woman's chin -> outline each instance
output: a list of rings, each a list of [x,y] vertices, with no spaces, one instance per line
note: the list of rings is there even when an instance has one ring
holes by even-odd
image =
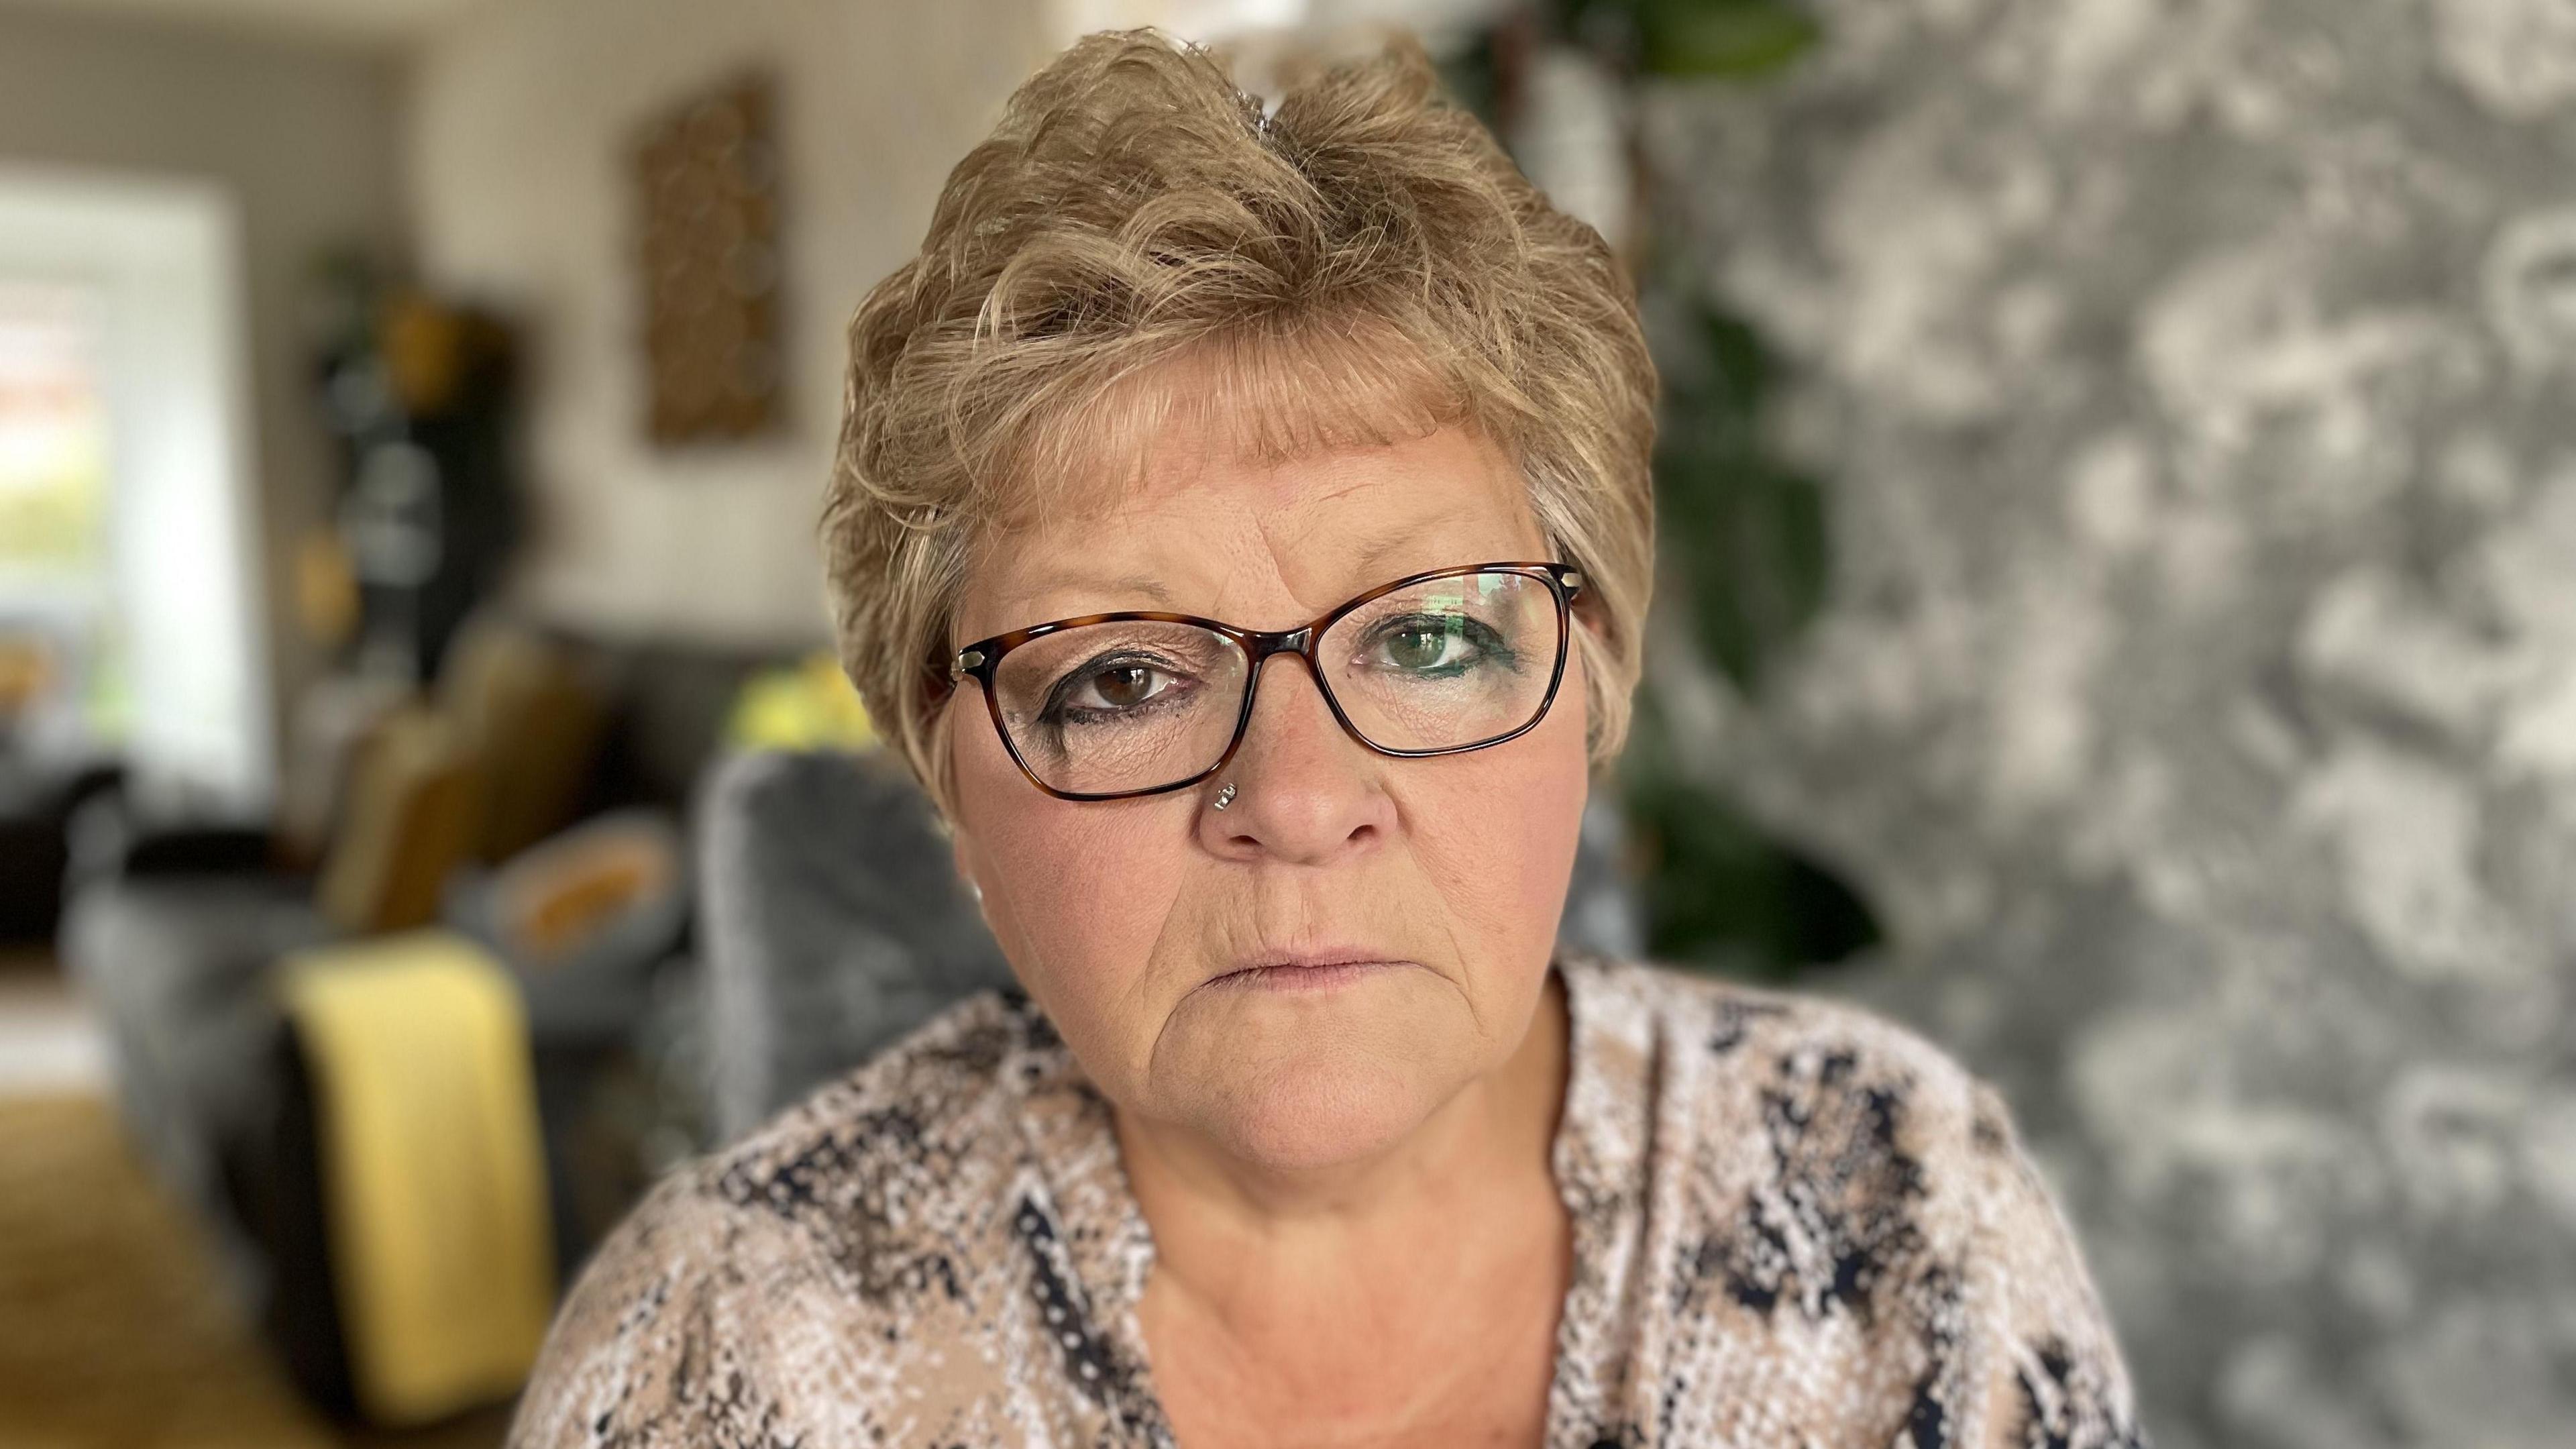
[[[1366,1161],[1398,1146],[1475,1073],[1471,1038],[1462,1024],[1441,1019],[1447,1004],[1398,989],[1375,1003],[1377,1010],[1321,1010],[1282,1002],[1232,1003],[1195,1024],[1178,1020],[1158,1063],[1157,1091],[1171,1113],[1248,1165],[1279,1173],[1308,1172]]]

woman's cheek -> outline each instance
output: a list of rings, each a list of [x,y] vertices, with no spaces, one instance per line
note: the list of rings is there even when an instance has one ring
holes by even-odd
[[[1126,939],[1117,926],[1139,894],[1153,889],[1154,863],[1146,846],[1144,813],[1129,806],[1058,800],[1035,788],[1011,761],[986,723],[979,717],[952,739],[959,826],[970,868],[983,889],[986,918],[1026,987],[1044,1006],[1100,976],[1106,963],[1092,958]]]
[[[1441,779],[1413,822],[1414,848],[1440,890],[1460,931],[1515,960],[1552,949],[1580,835],[1589,784],[1580,695],[1562,691],[1547,719],[1528,735],[1493,749],[1452,757],[1458,770]]]
[[[1474,791],[1462,793],[1439,826],[1416,841],[1426,874],[1435,881],[1461,938],[1474,941],[1479,948],[1469,966],[1533,966],[1542,964],[1554,941],[1579,834],[1585,784],[1581,773],[1515,771]]]
[[[987,914],[1023,984],[1061,1028],[1078,1039],[1120,1027],[1119,1004],[1131,1001],[1150,956],[1181,862],[1176,858],[1190,843],[1185,829],[1133,817],[1154,813],[1129,807],[1055,801],[1032,793],[1032,801],[988,838],[983,851],[999,889],[987,886]],[[1155,847],[1165,837],[1175,842],[1168,849]]]

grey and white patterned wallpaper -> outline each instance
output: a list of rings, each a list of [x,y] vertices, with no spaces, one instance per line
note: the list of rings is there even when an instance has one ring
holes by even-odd
[[[1652,90],[1643,117],[1651,174],[1687,216],[1692,266],[1783,353],[1796,380],[1777,419],[1783,447],[1829,481],[1835,573],[1826,610],[1749,700],[1710,678],[1674,695],[1713,741],[1706,768],[1769,825],[1843,868],[1880,909],[1893,949],[1846,983],[1928,1028],[2005,1088],[2080,1228],[2165,1449],[2532,1449],[2576,1443],[2576,4],[2568,0],[1818,0],[1825,40],[1789,74],[1757,87]]]

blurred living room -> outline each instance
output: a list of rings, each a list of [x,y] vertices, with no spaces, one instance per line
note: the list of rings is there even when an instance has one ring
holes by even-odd
[[[497,1444],[563,1287],[647,1187],[1008,973],[936,827],[836,660],[815,528],[838,437],[852,309],[920,244],[942,183],[1023,78],[1082,34],[1145,25],[1221,49],[1250,86],[1402,27],[1538,186],[1611,242],[1635,286],[1660,377],[1655,601],[1632,741],[1593,787],[1562,938],[1590,948],[1851,999],[1920,1030],[1998,1088],[2079,1238],[2163,1449],[2542,1449],[2576,1436],[2576,4],[2516,0],[0,0],[0,1449]]]

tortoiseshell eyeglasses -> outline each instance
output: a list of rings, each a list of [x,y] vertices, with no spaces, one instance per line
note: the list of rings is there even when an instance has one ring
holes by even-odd
[[[950,662],[949,682],[977,681],[1004,747],[1024,774],[1045,793],[1069,800],[1108,800],[1184,789],[1213,777],[1240,748],[1253,713],[1262,664],[1276,653],[1301,656],[1342,729],[1375,753],[1402,758],[1453,754],[1501,744],[1533,728],[1545,716],[1562,681],[1581,574],[1568,563],[1505,561],[1415,573],[1368,591],[1296,629],[1264,632],[1187,614],[1141,610],[1093,614],[1020,628],[968,644]]]

